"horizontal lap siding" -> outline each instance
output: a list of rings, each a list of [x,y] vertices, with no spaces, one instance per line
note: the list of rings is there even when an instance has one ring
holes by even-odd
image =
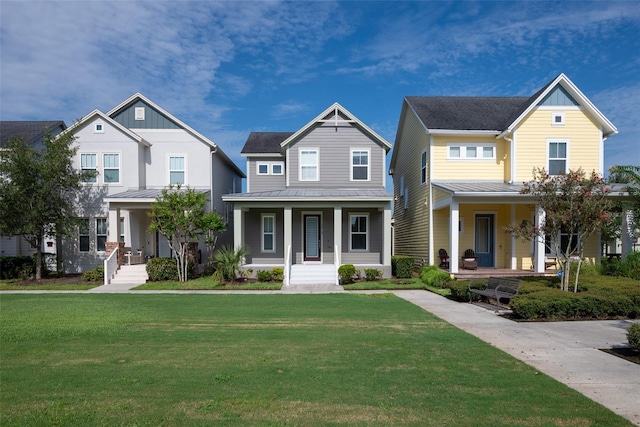
[[[248,160],[247,165],[247,171],[249,190],[247,191],[254,192],[280,190],[287,188],[285,180],[286,175],[284,158],[279,157],[275,157],[273,158],[258,158],[260,159],[253,158]],[[276,162],[281,163],[284,173],[281,175],[257,175],[257,163],[267,163],[271,168],[271,164]]]
[[[380,253],[382,252],[383,224],[383,213],[378,211],[378,209],[348,209],[344,208],[342,215],[342,250],[343,264],[347,259],[352,260],[350,263],[358,262],[359,263],[381,263]],[[368,230],[369,246],[367,252],[350,251],[350,214],[368,214],[369,218]]]
[[[506,163],[509,155],[509,147],[505,140],[496,140],[495,137],[466,137],[444,136],[434,137],[434,145],[433,154],[434,158],[433,167],[433,180],[449,180],[472,181],[478,180],[499,181],[504,181],[506,176],[505,172],[508,168]],[[447,160],[447,143],[488,143],[495,144],[496,148],[496,160]]]
[[[594,170],[599,172],[600,164],[600,131],[598,125],[591,120],[582,110],[565,110],[565,126],[551,126],[552,113],[559,110],[536,110],[528,116],[517,130],[517,144],[516,181],[528,181],[532,179],[532,172],[535,167],[548,169],[547,159],[548,153],[547,140],[550,138],[569,139],[569,145],[568,161],[570,169],[576,169],[580,167],[587,172]]]
[[[354,126],[346,125],[332,126],[328,124],[315,127],[287,149],[288,162],[289,188],[384,188],[385,172],[384,168],[385,152],[383,148]],[[319,181],[299,181],[299,148],[315,148],[319,150]],[[357,148],[370,149],[369,181],[351,181],[351,150]]]
[[[248,262],[255,263],[268,263],[278,259],[280,263],[284,257],[284,246],[283,242],[284,224],[283,209],[253,209],[248,212],[244,213],[244,222],[245,232],[244,230],[245,245],[249,251]],[[262,252],[262,214],[275,214],[275,242],[276,252]]]
[[[450,221],[449,219],[450,211],[448,207],[443,209],[440,209],[433,212],[433,223],[434,229],[433,233],[434,243],[433,247],[434,249],[434,263],[439,265],[438,251],[441,249],[445,249],[450,256],[451,254],[449,225]]]
[[[411,111],[407,110],[406,116],[402,125],[400,145],[396,160],[393,178],[394,196],[394,240],[395,254],[411,256],[418,260],[429,259],[429,185],[421,185],[421,154],[424,149],[429,157],[429,138],[420,122]],[[406,210],[404,206],[405,200],[400,184],[403,175],[405,186],[409,188],[408,206]],[[427,169],[427,180],[430,174]]]

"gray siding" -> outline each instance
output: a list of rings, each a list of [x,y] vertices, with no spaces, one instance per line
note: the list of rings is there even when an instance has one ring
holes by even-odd
[[[281,264],[284,257],[283,237],[284,229],[284,218],[283,209],[272,209],[266,208],[264,209],[252,209],[244,214],[244,223],[245,245],[249,251],[249,256],[246,258],[248,263],[266,264],[275,262],[278,259]],[[275,214],[275,245],[276,249],[275,253],[271,252],[261,252],[262,244],[262,233],[261,214]]]
[[[286,189],[286,167],[284,158],[280,157],[261,157],[259,158],[248,158],[247,165],[248,191],[255,192]],[[281,175],[257,175],[257,165],[260,163],[266,163],[270,165],[275,162],[280,162],[284,173]]]
[[[304,255],[303,241],[304,237],[303,218],[303,214],[321,214],[321,259],[323,263],[328,264],[333,263],[334,258],[333,254],[335,245],[333,231],[333,209],[317,209],[309,208],[303,209],[297,208],[292,210],[292,255],[293,263],[299,264],[303,263]]]
[[[544,106],[580,106],[566,91],[562,86],[558,85],[537,105]]]
[[[385,150],[377,143],[372,140],[353,125],[343,124],[336,126],[325,122],[323,125],[317,126],[287,148],[288,164],[289,188],[384,188],[384,174]],[[319,181],[299,181],[299,148],[319,148]],[[370,149],[369,181],[351,181],[351,151],[354,148]]]
[[[127,128],[132,129],[179,129],[179,126],[167,117],[140,100],[132,104],[112,117],[115,121]],[[145,120],[135,120],[135,107],[145,107]]]
[[[383,249],[382,239],[383,237],[383,213],[376,209],[343,209],[342,218],[343,223],[342,228],[342,255],[341,264],[351,263],[352,264],[378,264],[382,262],[381,256]],[[368,230],[369,245],[367,252],[356,251],[354,252],[350,251],[350,214],[363,213],[368,214],[369,219]]]

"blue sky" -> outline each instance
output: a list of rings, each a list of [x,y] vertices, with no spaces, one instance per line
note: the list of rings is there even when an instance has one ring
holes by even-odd
[[[0,119],[5,120],[64,120],[68,125],[97,108],[105,112],[138,91],[222,147],[243,170],[246,162],[239,154],[250,131],[296,131],[336,101],[393,144],[404,95],[529,96],[563,71],[620,131],[605,142],[605,169],[614,164],[640,164],[640,1],[613,2],[307,2],[216,2],[50,1],[0,1]]]

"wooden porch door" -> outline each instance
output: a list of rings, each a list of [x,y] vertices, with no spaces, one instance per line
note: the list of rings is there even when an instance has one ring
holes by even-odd
[[[304,261],[321,261],[321,242],[320,215],[304,215]]]
[[[495,267],[495,247],[494,238],[495,216],[492,214],[476,214],[475,221],[475,253],[478,263],[478,267]]]

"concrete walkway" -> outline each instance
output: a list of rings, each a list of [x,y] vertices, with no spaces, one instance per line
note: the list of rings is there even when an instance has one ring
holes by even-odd
[[[626,330],[631,323],[639,320],[518,323],[497,315],[492,308],[473,304],[455,302],[433,293],[421,290],[392,291],[392,293],[430,312],[451,324],[475,336],[576,390],[593,400],[640,426],[640,366],[601,351],[600,348],[627,347]],[[88,291],[4,291],[0,293],[108,293],[236,294],[296,294],[347,293],[339,285],[309,285],[284,287],[278,291],[131,291],[135,284],[103,285]],[[384,293],[388,291],[353,291],[350,293]]]

